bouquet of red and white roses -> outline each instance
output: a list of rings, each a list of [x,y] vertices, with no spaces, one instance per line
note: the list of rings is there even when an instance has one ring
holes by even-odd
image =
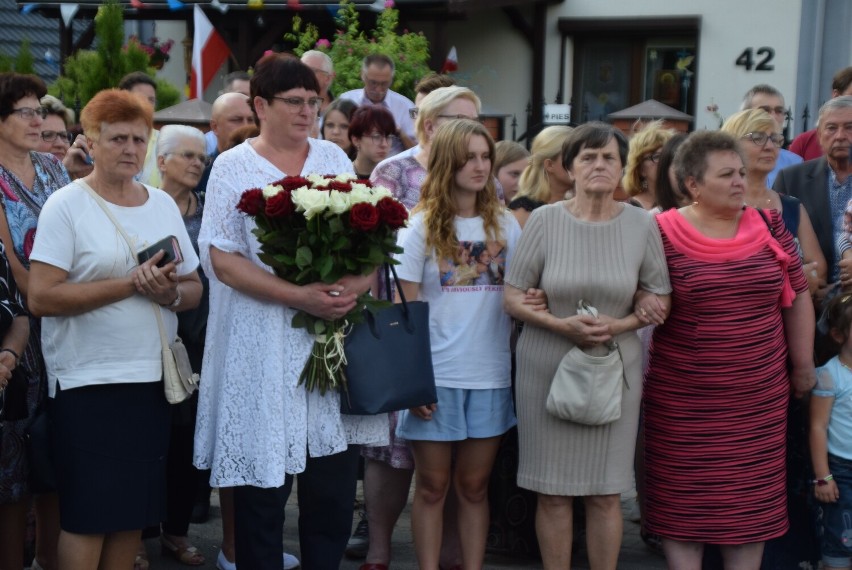
[[[334,283],[346,275],[356,274],[368,275],[383,263],[395,263],[390,254],[402,251],[396,244],[396,231],[407,223],[407,209],[385,187],[373,187],[368,180],[359,180],[352,174],[330,175],[311,174],[306,177],[287,177],[259,189],[249,189],[243,193],[236,208],[254,218],[257,226],[253,231],[260,243],[260,259],[271,267],[279,277],[297,285],[304,285],[317,282]],[[363,293],[354,309],[340,319],[328,321],[298,310],[292,321],[293,328],[306,328],[315,338],[314,348],[298,380],[310,391],[317,387],[323,395],[328,389],[345,389],[343,340],[347,326],[363,320],[363,307],[374,310],[388,304]]]

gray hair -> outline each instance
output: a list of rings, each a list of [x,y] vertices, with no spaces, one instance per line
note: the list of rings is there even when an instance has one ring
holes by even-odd
[[[40,103],[47,111],[48,115],[55,115],[62,118],[67,128],[74,124],[75,115],[73,111],[69,109],[57,98],[51,95],[45,95],[40,99]]]
[[[181,141],[186,138],[199,142],[202,148],[206,148],[206,140],[204,134],[199,129],[190,126],[173,124],[175,125],[166,125],[161,128],[157,145],[156,156],[159,157],[175,152]]]
[[[751,88],[744,96],[742,103],[740,107],[740,111],[752,109],[752,102],[754,95],[763,94],[780,97],[782,101],[785,101],[783,94],[776,88],[767,84],[758,84]]]
[[[819,119],[821,119],[826,113],[844,109],[852,108],[852,95],[848,95],[844,96],[840,96],[829,100],[825,103],[822,106],[819,110]]]
[[[322,66],[324,71],[328,73],[333,73],[333,62],[329,55],[321,51],[317,50],[308,50],[303,53],[300,59],[304,63],[306,62],[306,58],[312,57],[316,57],[320,58],[323,62]]]

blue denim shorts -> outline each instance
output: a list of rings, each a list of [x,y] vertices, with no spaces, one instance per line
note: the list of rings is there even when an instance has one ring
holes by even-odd
[[[501,435],[517,424],[510,388],[486,389],[479,390],[437,387],[437,407],[430,420],[423,420],[406,410],[400,412],[396,435],[407,440],[442,441],[459,441],[471,438],[487,438]]]
[[[838,487],[840,498],[837,503],[819,503],[821,509],[820,542],[823,564],[834,567],[848,567],[852,561],[852,460],[845,459],[829,454],[829,469]]]

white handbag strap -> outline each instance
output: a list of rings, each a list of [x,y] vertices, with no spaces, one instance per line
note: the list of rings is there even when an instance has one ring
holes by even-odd
[[[135,249],[133,241],[116,218],[102,197],[83,179],[79,179],[75,181],[85,190],[86,190],[93,199],[101,208],[114,225],[126,242],[130,250],[131,254],[135,257]],[[152,301],[151,305],[157,319],[160,336],[161,344],[164,350],[168,348],[169,344],[166,336],[164,323],[162,318],[160,306]]]

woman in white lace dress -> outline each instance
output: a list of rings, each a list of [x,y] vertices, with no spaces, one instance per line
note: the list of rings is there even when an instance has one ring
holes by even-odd
[[[296,308],[331,321],[354,308],[357,295],[369,288],[370,279],[352,276],[331,285],[319,283],[299,287],[276,277],[258,258],[259,244],[252,232],[254,221],[235,210],[242,191],[291,175],[352,172],[352,165],[342,150],[333,143],[307,138],[321,102],[314,73],[294,57],[274,54],[261,59],[252,78],[250,103],[260,122],[260,135],[219,156],[210,175],[199,245],[203,267],[210,280],[210,309],[195,441],[195,466],[211,470],[212,487],[235,486],[236,561],[239,568],[280,570],[282,563],[284,505],[295,473],[307,475],[299,478],[300,541],[303,566],[313,569],[338,568],[351,527],[359,449],[357,444],[379,444],[387,440],[387,416],[340,416],[338,392],[308,392],[296,383],[314,341],[303,329],[294,329],[289,325]]]

